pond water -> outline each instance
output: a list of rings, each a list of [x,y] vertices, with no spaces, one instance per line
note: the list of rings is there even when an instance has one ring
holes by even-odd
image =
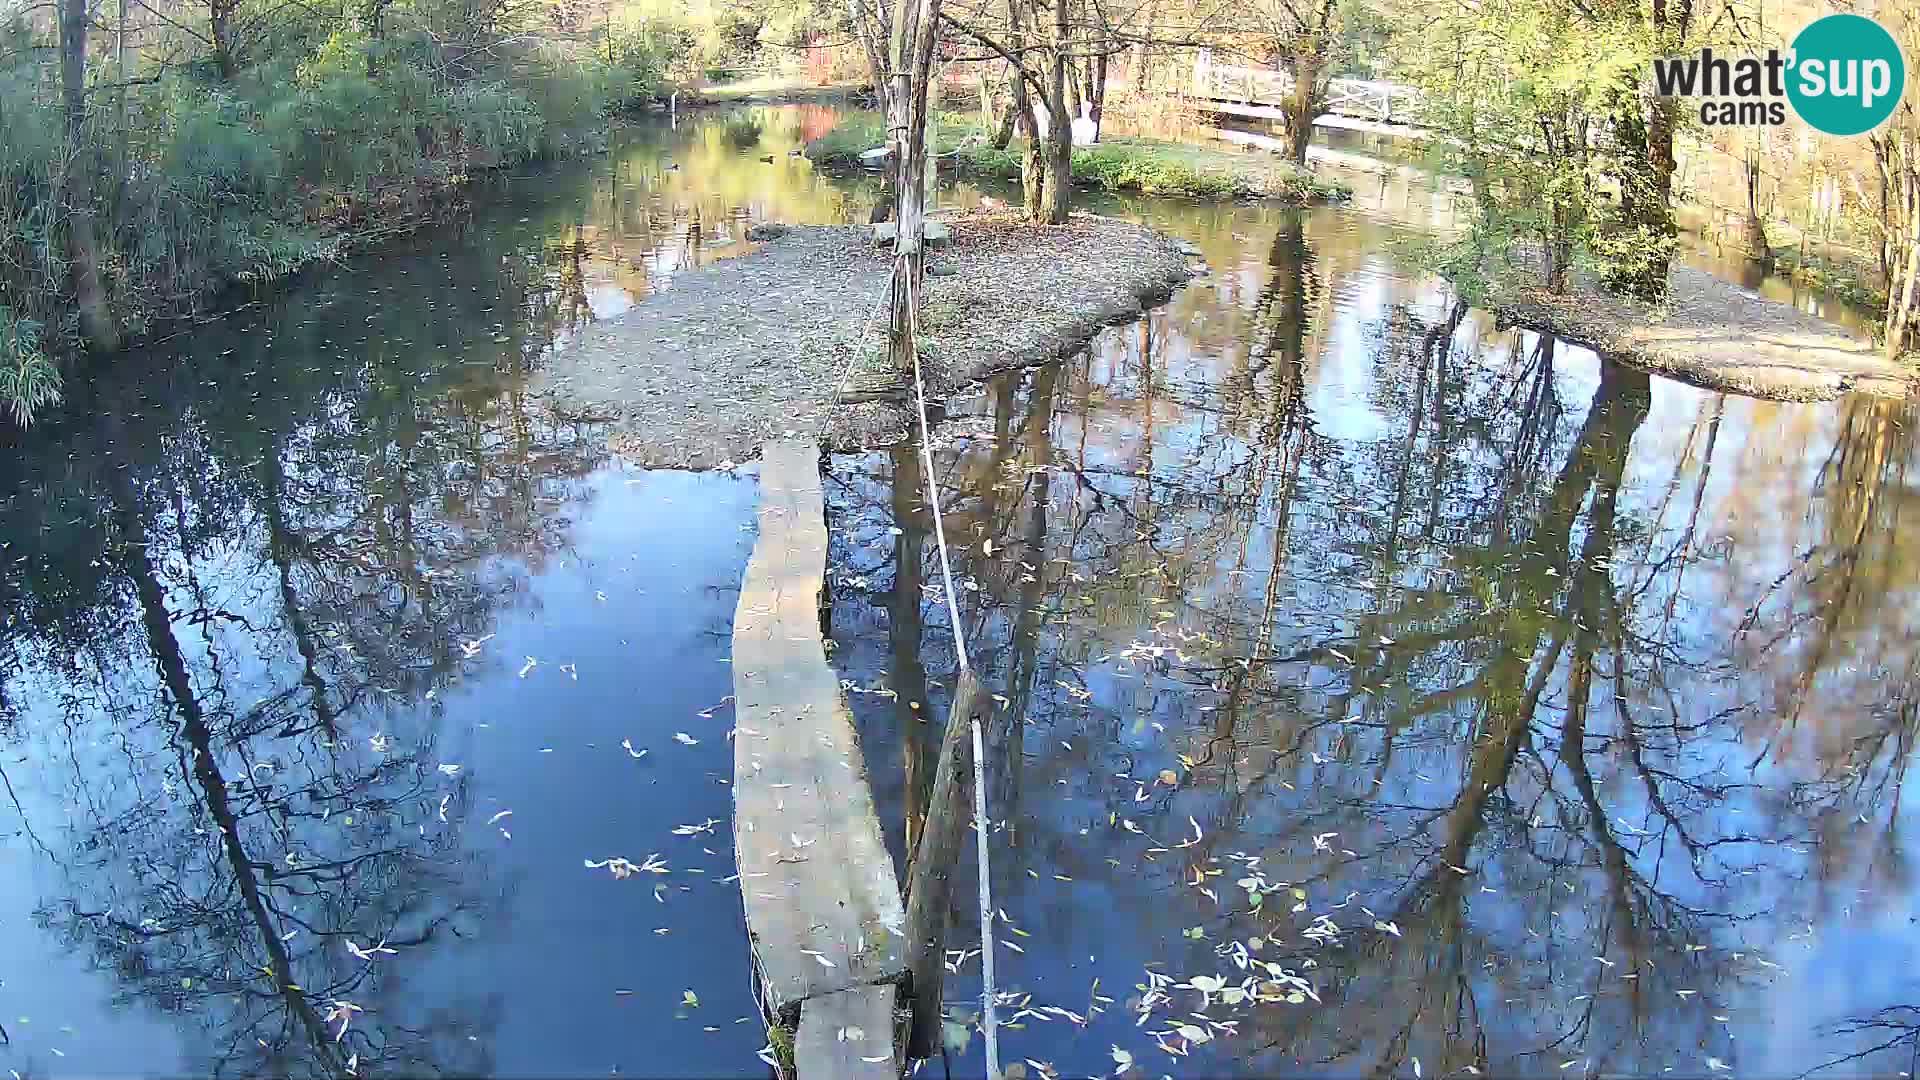
[[[1920,998],[1907,768],[1916,721],[1915,581],[1899,519],[1913,497],[1914,409],[1870,398],[1794,407],[1693,391],[1462,310],[1394,256],[1394,241],[1433,221],[1435,202],[1404,179],[1339,210],[1090,199],[1191,240],[1213,273],[1067,362],[1003,378],[956,401],[936,455],[968,640],[999,704],[988,753],[1004,1060],[1078,1076],[1113,1074],[1118,1050],[1148,1076],[1795,1074],[1869,1050],[1822,1076],[1910,1070]],[[831,110],[794,106],[629,131],[606,158],[493,182],[469,221],[297,284],[227,318],[115,361],[0,465],[0,948],[0,1065],[26,1076],[423,1074],[765,1076],[731,859],[728,629],[755,519],[753,473],[639,472],[607,457],[592,426],[556,422],[524,394],[525,375],[581,326],[672,286],[679,269],[735,253],[747,222],[865,220],[871,182],[822,178],[786,152],[834,123]],[[828,469],[834,639],[896,855],[917,815],[956,662],[914,455],[903,450],[833,458]],[[979,1076],[978,955],[956,955],[945,1074]],[[956,908],[955,950],[977,946],[977,912]]]

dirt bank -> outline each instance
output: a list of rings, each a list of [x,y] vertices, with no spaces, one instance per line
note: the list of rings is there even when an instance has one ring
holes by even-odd
[[[1841,328],[1781,303],[1762,299],[1727,282],[1692,268],[1674,267],[1667,300],[1657,305],[1605,294],[1590,283],[1581,282],[1570,296],[1554,296],[1531,286],[1495,285],[1487,305],[1503,319],[1583,345],[1627,363],[1706,388],[1783,401],[1823,401],[1853,390],[1900,397],[1911,391],[1920,370],[1886,362],[1872,344],[1854,337]]]
[[[892,443],[906,433],[906,412],[894,402],[837,403],[843,385],[868,383],[880,358],[884,323],[875,319],[890,271],[890,252],[876,248],[866,227],[795,227],[742,255],[675,278],[671,289],[591,328],[542,372],[533,390],[560,415],[613,420],[615,449],[645,466],[705,468],[752,458],[765,438],[793,434],[815,437],[837,450]],[[1129,318],[1190,278],[1186,255],[1172,242],[1144,226],[1078,214],[1064,226],[1032,227],[1006,216],[971,214],[946,218],[954,239],[931,257],[923,308],[931,391],[946,392],[995,372],[1071,353],[1106,324]]]

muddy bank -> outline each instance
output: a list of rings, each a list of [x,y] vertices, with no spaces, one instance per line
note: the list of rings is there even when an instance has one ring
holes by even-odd
[[[1854,337],[1840,327],[1777,302],[1764,300],[1697,269],[1674,267],[1667,299],[1660,305],[1606,294],[1589,282],[1580,282],[1569,296],[1555,296],[1531,285],[1494,284],[1486,304],[1504,321],[1546,332],[1648,370],[1708,389],[1784,401],[1821,401],[1853,390],[1897,397],[1910,393],[1920,369],[1887,363],[1871,343]]]
[[[906,435],[908,415],[898,402],[840,403],[842,389],[872,386],[883,355],[884,318],[879,309],[891,267],[890,252],[876,247],[866,226],[794,227],[731,258],[676,277],[672,289],[591,328],[536,379],[534,392],[559,415],[613,421],[613,445],[623,455],[646,466],[707,468],[750,459],[769,436],[806,435],[840,451],[887,445]],[[1190,278],[1186,255],[1171,241],[1138,224],[1077,214],[1065,225],[1033,227],[1003,215],[973,214],[945,218],[953,241],[930,257],[922,315],[932,392],[947,392],[995,372],[1072,353],[1104,325],[1132,317]]]

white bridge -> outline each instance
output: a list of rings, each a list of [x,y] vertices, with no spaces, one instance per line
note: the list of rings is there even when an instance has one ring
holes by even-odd
[[[1282,104],[1293,92],[1293,77],[1285,70],[1216,64],[1210,50],[1202,49],[1196,61],[1191,94],[1200,109],[1219,114],[1275,120],[1286,119]],[[1424,138],[1426,133],[1418,118],[1424,97],[1412,87],[1384,81],[1341,78],[1332,80],[1318,125]]]

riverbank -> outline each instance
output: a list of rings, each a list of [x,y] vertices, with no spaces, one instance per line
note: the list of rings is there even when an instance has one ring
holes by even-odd
[[[843,386],[869,381],[882,356],[883,320],[876,319],[891,269],[891,252],[876,247],[865,226],[792,227],[741,255],[677,277],[673,288],[591,328],[537,377],[532,390],[559,416],[613,422],[613,446],[626,458],[647,467],[708,468],[748,460],[768,437],[809,436],[838,451],[894,444],[907,433],[907,411],[897,402],[837,403]],[[1138,224],[1078,214],[1061,226],[1030,226],[1002,213],[947,216],[952,241],[931,256],[922,312],[930,391],[944,394],[992,373],[1068,355],[1108,323],[1121,321],[1162,300],[1190,277],[1187,258],[1170,240]]]
[[[688,108],[719,107],[756,104],[829,104],[870,103],[873,99],[871,88],[862,80],[849,80],[821,85],[796,77],[767,77],[711,85],[685,90],[679,94],[679,105]]]
[[[45,102],[37,60],[0,60],[0,115],[7,115],[17,197],[0,204],[0,234],[17,239],[0,271],[0,408],[22,427],[60,400],[61,369],[86,351],[109,356],[223,304],[228,290],[286,279],[308,267],[439,220],[472,178],[490,170],[605,148],[608,116],[649,96],[653,78],[615,70],[562,43],[530,42],[457,75],[430,56],[384,52],[380,43],[359,39],[257,60],[222,75],[216,86],[180,63],[160,75],[128,81],[116,110],[76,130]],[[28,238],[65,235],[73,239],[50,245]]]
[[[1503,320],[1545,332],[1647,370],[1708,389],[1783,401],[1822,401],[1855,391],[1902,397],[1912,391],[1920,368],[1887,362],[1872,344],[1852,336],[1841,328],[1782,303],[1762,299],[1703,271],[1677,265],[1672,270],[1667,298],[1658,305],[1605,293],[1590,281],[1578,281],[1568,295],[1554,296],[1536,285],[1509,281],[1491,281],[1484,304]]]
[[[1072,175],[1075,185],[1110,192],[1223,199],[1238,198],[1269,198],[1296,204],[1337,201],[1350,196],[1350,187],[1268,155],[1241,154],[1158,140],[1122,136],[1073,150]],[[1023,143],[1017,139],[1002,150],[990,146],[975,120],[949,113],[935,129],[940,168],[968,176],[1008,181],[1020,179]],[[884,124],[876,118],[849,117],[806,147],[806,157],[828,171],[853,172],[864,168],[859,155],[885,143]]]

